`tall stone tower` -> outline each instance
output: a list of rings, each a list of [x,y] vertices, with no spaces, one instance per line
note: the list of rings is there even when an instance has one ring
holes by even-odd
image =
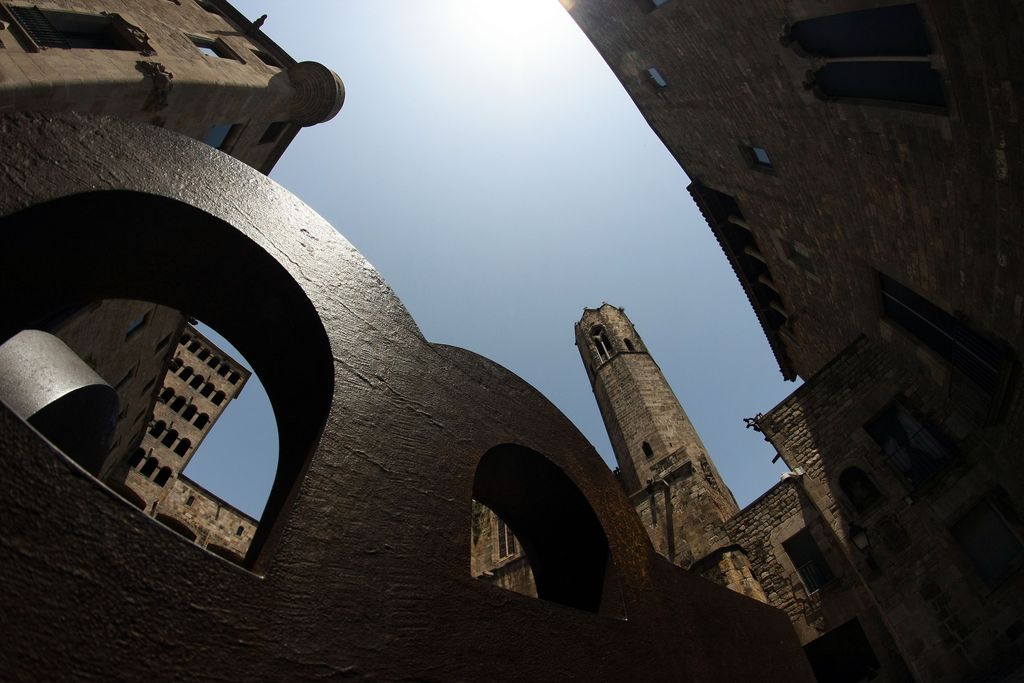
[[[734,498],[714,465],[696,431],[654,359],[623,310],[606,303],[596,309],[586,309],[576,328],[576,343],[586,369],[618,463],[621,483],[644,523],[657,551],[678,565],[697,570],[716,581],[745,594],[764,600],[763,590],[751,574],[744,552],[730,542],[726,522],[740,512]]]

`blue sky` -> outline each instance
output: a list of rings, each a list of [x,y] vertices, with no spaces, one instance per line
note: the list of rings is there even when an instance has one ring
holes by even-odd
[[[499,362],[535,386],[574,422],[610,464],[615,460],[574,342],[573,327],[585,308],[608,302],[624,308],[675,391],[741,506],[775,483],[785,468],[770,463],[774,453],[759,435],[744,429],[742,418],[770,409],[797,387],[784,382],[752,310],[722,252],[685,190],[689,180],[646,123],[606,65],[557,0],[303,0],[301,7],[278,0],[237,0],[234,4],[248,16],[270,15],[263,30],[298,60],[316,60],[335,70],[346,83],[346,103],[334,121],[303,130],[270,175],[330,221],[387,279],[430,340],[465,347]],[[259,515],[273,479],[277,445],[258,389],[252,382],[226,413],[186,473],[251,514]]]

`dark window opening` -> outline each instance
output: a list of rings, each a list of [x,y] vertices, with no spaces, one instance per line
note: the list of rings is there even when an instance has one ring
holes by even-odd
[[[179,373],[179,377],[183,380],[187,380],[191,377],[193,373],[193,369],[188,366],[184,366]]]
[[[199,429],[205,428],[208,423],[210,419],[206,413],[200,413],[193,423]]]
[[[595,326],[591,331],[591,336],[595,347],[601,360],[609,360],[612,354],[612,347],[606,334],[602,326]]]
[[[972,562],[983,580],[993,585],[1003,579],[1024,564],[1024,544],[1008,522],[1007,517],[991,499],[985,499],[955,523],[951,529],[951,533]]]
[[[240,526],[236,528],[236,536],[242,536],[244,532],[244,527]]]
[[[217,369],[217,374],[222,377],[226,377],[229,371],[229,369],[226,363],[222,363]]]
[[[629,339],[625,339],[624,344],[626,348],[629,352],[633,352],[635,351],[634,347],[632,343]]]
[[[147,312],[133,320],[132,320],[127,329],[125,335],[126,340],[130,338],[143,329],[148,322],[150,316],[150,312]]]
[[[207,130],[201,139],[205,143],[217,149],[224,150],[228,147],[229,141],[237,130],[239,130],[236,124],[222,123],[214,126]]]
[[[224,401],[227,395],[222,391],[217,391],[215,395],[213,396],[212,401],[215,405],[221,405]]]
[[[165,387],[160,394],[159,401],[163,403],[166,403],[171,400],[174,396],[173,390],[169,387]]]
[[[240,379],[240,375],[236,372],[231,372],[229,378],[229,382],[232,384],[236,384]]]
[[[165,486],[170,477],[172,472],[169,467],[162,467],[154,480],[154,483],[161,487]]]
[[[214,390],[214,386],[210,383],[206,383],[200,391],[200,394],[205,397],[210,397]]]
[[[946,104],[942,77],[928,62],[908,61],[851,61],[847,62],[832,62],[815,72],[813,85],[825,98],[841,98],[890,101],[939,108],[944,108]]]
[[[186,345],[191,339],[191,337],[186,333],[181,336],[178,343],[180,345]]]
[[[169,408],[175,412],[179,412],[185,407],[186,403],[185,397],[179,396],[170,404]]]
[[[205,361],[210,355],[210,350],[203,348],[197,355],[198,359]]]
[[[839,476],[839,485],[846,498],[857,512],[864,512],[881,500],[882,496],[879,490],[863,471],[856,467],[850,467]]]
[[[203,385],[205,381],[205,377],[201,375],[194,375],[189,384],[189,386],[194,389],[199,389]]]
[[[220,358],[216,356],[212,356],[207,362],[207,365],[212,368],[216,369],[220,362]]]
[[[25,7],[7,6],[10,11],[36,44],[41,47],[60,48],[116,50],[137,50],[136,46],[130,45],[116,32],[109,17],[39,9],[35,7]]]
[[[809,594],[816,592],[833,580],[833,576],[823,555],[814,540],[809,530],[805,528],[781,544],[790,558]]]
[[[174,450],[175,453],[180,456],[184,456],[188,451],[191,446],[191,441],[188,439],[181,439],[175,447]]]
[[[155,378],[150,378],[146,383],[140,392],[141,395],[145,395],[152,389],[155,384]]]
[[[642,450],[646,458],[650,458],[654,456],[653,450],[651,446],[648,442],[644,441],[642,444]]]
[[[183,419],[190,420],[196,415],[198,408],[193,404],[187,407],[181,412]]]
[[[188,36],[197,50],[208,57],[237,60],[238,58],[226,45],[219,41],[211,39],[194,36]]]
[[[128,462],[129,468],[134,469],[142,462],[145,457],[145,450],[141,448],[137,448]]]
[[[774,169],[773,164],[767,152],[764,148],[753,146],[747,147],[749,159],[752,165],[757,168],[768,169]]]
[[[197,341],[193,341],[188,345],[188,350],[193,353],[197,352],[201,348],[201,344]]]
[[[270,124],[264,132],[259,141],[259,144],[268,144],[276,142],[280,137],[288,124],[285,122],[275,122]]]
[[[186,506],[190,507],[194,504],[195,500],[196,500],[194,495],[189,495],[186,501]]]
[[[162,421],[156,421],[151,427],[149,433],[154,437],[159,437],[162,432],[166,429],[166,423]]]
[[[887,462],[912,488],[916,488],[936,474],[953,458],[953,453],[938,432],[930,429],[919,421],[898,403],[892,405],[864,427],[867,432],[882,448]]]
[[[162,437],[161,442],[164,446],[171,447],[177,439],[178,435],[177,431],[172,429],[172,430],[167,431],[163,438]]]
[[[141,475],[147,478],[149,478],[157,468],[159,466],[159,462],[154,458],[147,459],[145,464],[140,471]]]
[[[804,646],[805,652],[817,680],[832,683],[858,683],[875,679],[878,675],[881,666],[858,620],[854,618]]]
[[[843,13],[796,22],[790,29],[790,38],[796,41],[806,53],[823,57],[838,58],[865,56],[925,56],[931,52],[926,28],[919,10],[915,4],[905,4]]]

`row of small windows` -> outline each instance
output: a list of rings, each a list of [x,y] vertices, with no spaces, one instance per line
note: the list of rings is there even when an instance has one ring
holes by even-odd
[[[167,424],[161,420],[155,422],[150,426],[149,433],[153,438],[159,439],[161,444],[172,449],[174,453],[180,456],[186,455],[192,444],[189,438],[179,438],[179,433],[174,429],[168,429]]]
[[[232,370],[230,365],[215,355],[211,355],[210,351],[202,346],[198,341],[192,340],[187,346],[188,351],[194,353],[199,359],[203,361],[212,369],[216,370],[217,374],[228,379],[231,384],[237,384],[241,377],[239,373]],[[182,362],[180,358],[175,359],[177,364],[174,369],[176,370]],[[185,345],[188,336],[182,338],[181,345]]]
[[[154,483],[161,487],[165,486],[172,475],[172,469],[166,466],[160,467],[159,459],[152,457],[147,458],[145,452],[142,448],[138,448],[129,461],[129,467],[133,469],[138,469],[140,475],[148,479],[152,479]]]
[[[193,404],[188,403],[185,397],[175,395],[174,391],[169,387],[165,387],[158,399],[163,403],[167,404],[170,409],[181,415],[182,418],[191,422],[198,429],[203,429],[210,423],[210,418],[208,414],[204,412],[198,412],[198,408]]]

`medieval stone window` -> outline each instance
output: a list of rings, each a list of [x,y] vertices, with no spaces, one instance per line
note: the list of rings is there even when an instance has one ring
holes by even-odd
[[[806,589],[808,594],[813,594],[832,581],[833,575],[824,557],[812,536],[809,529],[805,528],[782,543],[784,550],[790,558]]]
[[[130,322],[125,334],[125,340],[129,339],[144,328],[149,321],[150,313],[146,312]]]
[[[995,416],[1000,406],[1012,364],[1012,358],[1006,346],[983,337],[964,323],[913,291],[892,279],[880,274],[880,280],[883,308],[886,316],[950,363],[956,372],[955,378],[963,377],[976,387],[987,407],[989,417]]]
[[[183,380],[188,380],[193,374],[193,369],[189,366],[184,366],[177,375]]]
[[[649,442],[644,441],[642,444],[642,450],[645,456],[645,457],[649,458],[653,457],[654,453],[652,448]]]
[[[155,347],[154,352],[155,353],[159,352],[169,344],[171,337],[171,333],[162,338]]]
[[[226,363],[222,363],[217,369],[217,374],[222,377],[226,377],[229,371],[229,367]]]
[[[154,480],[154,483],[161,487],[165,486],[170,477],[172,473],[171,468],[164,466],[166,467],[161,468]]]
[[[201,344],[197,341],[193,341],[188,345],[188,350],[193,353],[195,353],[201,348]]]
[[[198,375],[193,376],[190,382],[189,381],[189,386],[194,389],[199,389],[205,382],[205,377],[197,374]]]
[[[912,488],[916,488],[936,474],[953,458],[953,453],[939,432],[923,424],[898,403],[894,403],[877,417],[863,427],[881,447],[887,462],[904,480]]]
[[[244,532],[244,527],[240,526],[238,526],[236,530],[236,536],[242,536]]]
[[[498,555],[499,559],[515,555],[518,552],[516,539],[512,532],[502,519],[497,518]]]
[[[215,405],[221,405],[224,401],[227,395],[222,391],[217,391],[215,395],[213,396],[212,401]]]
[[[129,468],[134,469],[142,462],[145,457],[145,450],[141,448],[137,448],[128,462]]]
[[[187,420],[191,420],[196,415],[198,408],[193,404],[186,407],[181,413],[183,418]]]
[[[797,45],[802,53],[822,59],[825,64],[815,71],[808,85],[823,97],[900,102],[944,109],[946,103],[941,75],[931,67],[929,56],[931,48],[923,18],[916,4],[910,3],[855,11],[815,18],[797,22],[791,26],[786,39]]]
[[[171,447],[178,438],[178,432],[172,428],[171,430],[167,431],[161,440],[161,442],[164,446]]]
[[[200,391],[200,394],[205,397],[209,397],[213,394],[214,390],[214,385],[210,383],[206,383]]]
[[[591,335],[594,345],[601,359],[606,360],[610,359],[612,352],[612,347],[605,332],[603,327],[599,325],[592,328]]]
[[[169,408],[175,412],[180,412],[185,407],[186,403],[186,397],[178,396],[170,403]]]
[[[191,441],[188,439],[181,439],[175,447],[174,450],[175,453],[180,456],[184,456],[188,451],[191,446]]]
[[[190,335],[184,332],[180,338],[178,344],[183,346],[188,344],[191,339]]]
[[[198,359],[205,361],[210,355],[210,351],[204,348],[199,351],[197,355]]]
[[[635,351],[634,347],[632,343],[629,339],[624,339],[624,344],[629,352],[633,352]]]
[[[149,433],[154,437],[159,437],[163,432],[166,428],[166,423],[162,420],[154,423],[150,428]]]
[[[774,168],[772,161],[767,152],[764,148],[754,146],[745,147],[750,164],[755,168],[766,169],[770,170]]]
[[[151,457],[146,460],[146,462],[140,471],[141,475],[149,479],[153,473],[159,465],[159,461],[156,459]]]
[[[272,122],[264,132],[259,141],[259,144],[268,144],[276,142],[280,137],[288,124],[285,122]]]
[[[186,501],[186,506],[190,507],[194,504],[195,500],[195,496],[193,495],[189,495]]]
[[[203,429],[208,423],[210,419],[206,413],[201,413],[195,418],[194,425],[199,429]]]
[[[173,373],[177,373],[183,365],[183,361],[178,357],[174,357],[171,361],[169,365],[169,371]]]
[[[220,363],[220,358],[214,355],[207,361],[207,365],[212,368],[216,369]]]
[[[132,44],[116,31],[111,18],[107,16],[83,14],[29,7],[7,6],[20,26],[38,47],[74,49],[125,50],[138,50],[140,46]]]
[[[197,50],[208,57],[236,60],[241,61],[237,55],[222,41],[196,36],[189,36],[189,38]]]
[[[863,471],[857,467],[850,467],[843,471],[839,478],[839,486],[846,498],[857,512],[862,513],[881,500],[882,496],[879,490]]]
[[[1003,508],[992,499],[986,498],[968,512],[952,526],[951,533],[969,558],[984,581],[990,584],[997,583],[1024,565],[1024,545],[1019,534],[1013,527],[1008,518],[1013,517],[1009,510]]]
[[[231,384],[235,384],[240,380],[240,376],[239,373],[235,372],[231,372],[229,377],[229,381]]]
[[[668,87],[668,83],[657,68],[651,66],[647,71],[648,76],[658,90],[663,90]]]
[[[171,400],[174,396],[173,389],[169,387],[165,387],[162,391],[160,395],[158,400],[163,403],[166,403]]]

